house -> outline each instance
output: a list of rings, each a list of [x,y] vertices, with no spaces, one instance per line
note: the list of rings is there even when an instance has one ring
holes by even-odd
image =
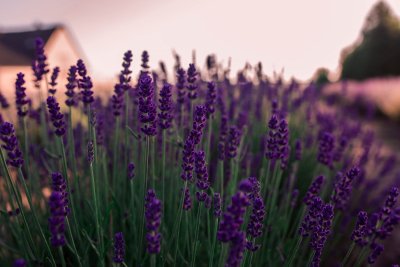
[[[45,51],[50,69],[58,66],[61,70],[58,82],[58,89],[64,93],[68,68],[75,63],[80,58],[84,58],[83,54],[77,43],[65,26],[61,25],[58,25],[46,28],[38,28],[28,31],[0,32],[0,91],[4,94],[11,104],[14,104],[15,94],[15,83],[16,75],[19,71],[25,74],[26,85],[28,95],[39,93],[34,88],[33,81],[34,79],[31,68],[35,53],[35,40],[38,36],[43,39],[45,43]],[[33,100],[37,99],[34,95]]]

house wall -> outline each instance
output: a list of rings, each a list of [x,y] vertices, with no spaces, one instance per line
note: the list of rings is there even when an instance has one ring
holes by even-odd
[[[75,64],[80,57],[68,35],[64,29],[62,28],[56,30],[45,45],[45,51],[50,69],[50,73],[47,75],[50,80],[51,70],[56,66],[60,67],[60,74],[58,80],[58,91],[56,95],[60,102],[65,98],[65,87],[68,70],[71,65]],[[30,66],[0,66],[0,90],[10,103],[12,108],[10,117],[14,117],[15,113],[15,86],[16,74],[20,72],[24,73],[26,82],[27,94],[32,100],[35,106],[38,102],[39,98],[39,91],[35,88],[33,82],[34,78]],[[44,98],[47,94],[44,82],[42,86],[42,91]],[[6,116],[2,114],[4,118]]]

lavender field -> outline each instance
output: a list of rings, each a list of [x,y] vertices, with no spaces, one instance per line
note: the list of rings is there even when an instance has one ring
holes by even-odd
[[[24,73],[18,73],[15,79],[15,99],[1,98],[1,115],[17,113],[15,124],[1,120],[1,177],[0,266],[368,266],[398,266],[394,260],[400,254],[393,244],[393,234],[400,220],[398,162],[395,154],[386,152],[372,130],[362,125],[356,108],[331,109],[322,99],[320,87],[312,82],[306,85],[280,78],[271,79],[264,73],[261,64],[244,68],[234,77],[228,66],[219,65],[214,55],[208,55],[204,69],[193,63],[183,67],[177,55],[174,69],[167,70],[162,63],[159,68],[150,68],[150,54],[127,51],[123,56],[122,67],[111,98],[106,102],[97,96],[90,74],[82,60],[69,68],[67,81],[58,78],[59,69],[47,60],[42,39],[36,39],[36,54],[33,66],[35,81],[24,80]],[[31,105],[26,92],[40,90],[39,106]],[[142,66],[139,73],[131,73],[133,64]]]

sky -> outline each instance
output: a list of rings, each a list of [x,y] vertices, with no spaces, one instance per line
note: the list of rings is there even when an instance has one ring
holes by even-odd
[[[132,50],[134,57],[134,64],[138,70],[141,52],[146,49],[150,55],[150,66],[157,67],[161,58],[171,67],[173,62],[172,52],[173,48],[181,55],[182,61],[186,66],[191,60],[192,49],[196,50],[197,62],[202,65],[207,54],[214,53],[224,65],[231,56],[233,70],[240,68],[247,62],[254,64],[261,61],[267,74],[284,71],[285,77],[294,77],[305,80],[311,77],[319,67],[325,67],[335,72],[338,68],[341,50],[355,41],[358,37],[365,18],[371,8],[377,1],[373,0],[205,0],[15,0],[0,0],[0,31],[29,26],[38,23],[45,25],[51,23],[62,23],[67,26],[80,45],[91,67],[95,77],[104,78],[113,77],[120,69],[123,53],[127,50]],[[396,14],[400,14],[400,0],[386,0]]]

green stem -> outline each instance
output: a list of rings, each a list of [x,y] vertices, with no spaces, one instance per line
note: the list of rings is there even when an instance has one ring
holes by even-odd
[[[297,255],[297,253],[300,247],[303,240],[303,238],[301,237],[299,237],[295,247],[289,259],[285,265],[285,267],[289,267],[292,266],[293,261],[294,259]]]
[[[90,168],[91,186],[92,194],[94,205],[95,213],[96,229],[97,241],[100,245],[102,243],[100,233],[99,213],[98,209],[97,198],[95,180],[93,168],[93,164],[91,162],[90,164]],[[104,266],[104,258],[100,259],[102,267],[103,266]],[[103,252],[104,251],[100,252],[103,253]]]
[[[354,250],[355,244],[353,241],[349,249],[346,254],[346,255],[341,263],[341,267],[342,266],[344,267],[352,252]]]
[[[63,252],[63,248],[60,246],[58,249],[61,262],[62,267],[66,267],[66,264]]]
[[[195,266],[196,254],[198,245],[199,241],[198,243],[199,228],[200,224],[201,210],[201,202],[199,202],[197,214],[197,217],[195,231],[194,245],[192,257],[191,266],[193,267]]]

